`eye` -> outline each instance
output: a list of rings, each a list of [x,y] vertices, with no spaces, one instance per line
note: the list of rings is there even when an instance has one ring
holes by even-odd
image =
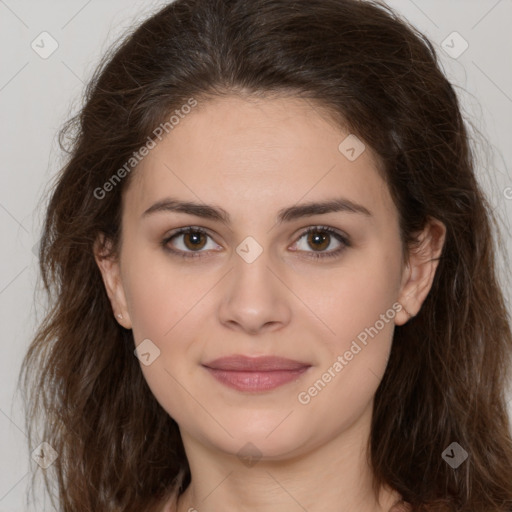
[[[308,258],[318,259],[337,256],[351,245],[347,237],[332,228],[325,226],[314,226],[309,228],[301,234],[295,245],[299,244],[300,240],[306,237],[306,243],[315,250],[309,251],[303,248],[295,248],[291,251],[305,252]],[[201,257],[204,248],[208,249],[207,244],[207,239],[212,237],[202,228],[194,226],[189,226],[180,229],[164,239],[161,244],[166,251],[178,256],[185,258],[190,258]],[[332,243],[334,238],[338,243],[339,247],[335,250],[325,251]],[[174,246],[182,245],[176,249],[170,246],[171,240],[183,238],[181,244],[173,244]],[[217,250],[218,245],[212,249]]]
[[[308,229],[301,234],[297,243],[306,236],[306,244],[310,247],[314,247],[314,251],[309,251],[300,248],[297,250],[304,251],[307,255],[306,257],[315,259],[331,257],[337,257],[344,251],[346,247],[350,247],[349,239],[345,236],[332,228],[325,226],[315,226]],[[337,241],[339,245],[337,249],[325,251],[331,244],[333,242],[333,238]]]
[[[187,258],[201,257],[201,251],[206,245],[206,238],[211,238],[203,228],[192,226],[189,227],[183,228],[174,233],[162,241],[162,245],[165,250],[182,257]],[[177,250],[170,247],[169,242],[174,239],[179,239],[180,237],[184,240],[182,243],[176,245],[182,245]]]

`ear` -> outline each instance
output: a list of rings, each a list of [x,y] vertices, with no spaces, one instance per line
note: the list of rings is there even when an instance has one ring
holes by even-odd
[[[430,218],[425,227],[416,237],[419,242],[409,250],[409,258],[402,275],[402,282],[398,302],[404,307],[395,317],[395,325],[403,325],[412,317],[417,315],[431,288],[444,244],[446,235],[446,227],[440,220]]]
[[[111,245],[111,241],[105,238],[104,234],[100,233],[94,243],[94,257],[102,275],[103,281],[112,307],[113,313],[118,323],[127,329],[131,329],[132,325],[127,306],[126,297],[121,277],[119,259],[110,253]],[[117,315],[122,314],[121,318]]]

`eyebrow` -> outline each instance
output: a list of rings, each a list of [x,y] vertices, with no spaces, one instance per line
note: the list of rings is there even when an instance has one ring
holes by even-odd
[[[335,212],[343,212],[361,214],[368,217],[372,217],[372,213],[365,207],[359,204],[344,198],[338,198],[325,201],[305,203],[284,208],[278,211],[277,220],[279,224],[310,216]],[[157,202],[144,211],[141,217],[144,219],[155,213],[170,212],[174,212],[183,213],[223,223],[228,226],[231,221],[229,213],[221,207],[210,205],[181,201],[171,198],[166,198]]]

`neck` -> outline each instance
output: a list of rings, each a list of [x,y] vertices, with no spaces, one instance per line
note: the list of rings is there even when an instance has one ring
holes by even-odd
[[[295,455],[271,460],[262,459],[245,464],[234,454],[229,454],[206,446],[184,432],[182,436],[191,472],[191,482],[178,501],[177,512],[211,512],[221,510],[228,512],[247,510],[254,512],[296,512],[300,510],[331,512],[347,512],[357,510],[361,512],[388,512],[399,499],[399,494],[389,489],[382,489],[375,493],[372,486],[373,481],[371,468],[367,461],[371,419],[371,404],[361,417],[348,429],[335,436],[326,442]]]

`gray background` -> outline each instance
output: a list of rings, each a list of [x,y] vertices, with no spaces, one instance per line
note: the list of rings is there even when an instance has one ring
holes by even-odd
[[[0,0],[0,38],[1,50],[0,85],[1,148],[0,193],[0,324],[3,330],[0,365],[0,512],[44,510],[43,497],[37,506],[26,507],[25,501],[30,469],[36,467],[28,448],[19,396],[15,389],[20,365],[39,317],[38,298],[34,293],[37,283],[37,259],[34,253],[41,227],[43,207],[41,197],[62,162],[56,139],[58,127],[80,106],[81,92],[100,57],[114,39],[167,1],[117,0],[59,0],[33,1]],[[503,223],[506,247],[500,263],[502,270],[510,265],[509,255],[512,244],[509,221],[512,216],[512,177],[509,170],[512,159],[512,87],[510,22],[512,18],[512,0],[472,0],[446,1],[395,0],[387,2],[430,38],[437,48],[446,75],[456,85],[465,115],[488,140],[489,146],[475,145],[479,160],[479,176],[494,210]],[[39,36],[47,31],[59,46],[48,58],[43,58],[30,46],[38,44],[40,52],[51,48],[49,36]],[[454,59],[442,47],[452,46],[451,52],[459,53],[464,47],[464,39],[469,48]],[[511,287],[503,274],[502,280],[509,300]]]

